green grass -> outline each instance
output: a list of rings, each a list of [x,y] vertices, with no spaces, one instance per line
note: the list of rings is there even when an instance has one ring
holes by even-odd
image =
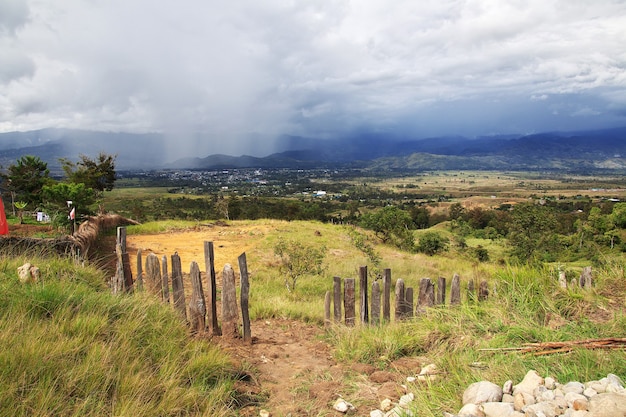
[[[227,415],[234,373],[228,357],[213,345],[190,338],[186,327],[172,310],[145,296],[112,296],[104,286],[104,275],[94,269],[80,267],[66,260],[30,259],[42,269],[42,281],[24,286],[18,282],[16,269],[23,261],[3,258],[0,262],[0,389],[0,416],[94,416],[111,415],[128,416]]]

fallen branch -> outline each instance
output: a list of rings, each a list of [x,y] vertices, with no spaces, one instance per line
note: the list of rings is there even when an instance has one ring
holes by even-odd
[[[626,338],[601,338],[599,339],[592,339],[558,342],[525,343],[522,347],[491,348],[479,349],[480,351],[497,352],[508,352],[515,351],[523,353],[531,353],[536,356],[558,353],[566,353],[570,352],[577,347],[589,349],[626,349]]]

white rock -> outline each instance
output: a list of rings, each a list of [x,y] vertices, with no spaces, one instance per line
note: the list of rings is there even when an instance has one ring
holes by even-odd
[[[438,369],[436,365],[434,364],[429,364],[422,368],[420,372],[420,375],[433,375],[438,373]]]
[[[583,395],[588,398],[590,398],[598,394],[599,393],[592,388],[590,386],[583,391]]]
[[[589,400],[589,408],[590,416],[597,417],[623,417],[626,413],[626,395],[615,393],[603,393],[595,396]]]
[[[343,413],[347,413],[347,412],[352,410],[356,410],[356,408],[350,403],[346,401],[342,398],[338,398],[334,404],[333,407],[335,410]]]
[[[581,382],[571,381],[561,387],[562,391],[567,394],[569,392],[573,392],[578,394],[582,394],[583,393],[585,388],[584,384],[580,383]]]
[[[385,411],[385,412],[390,410],[393,408],[393,404],[391,400],[392,399],[386,398],[382,400],[380,406],[381,410]]]
[[[515,411],[512,403],[492,402],[486,402],[482,404],[484,414],[487,417],[508,417],[512,415]]]
[[[407,408],[408,406],[414,399],[415,398],[413,393],[410,393],[403,395],[399,400],[398,404],[400,407]]]
[[[379,410],[374,410],[370,412],[370,417],[385,417],[385,413],[383,411]]]
[[[502,388],[504,394],[512,394],[513,392],[513,381],[511,380],[509,380],[505,382]]]
[[[545,384],[546,388],[550,390],[554,390],[556,387],[556,381],[554,378],[550,377],[546,377],[544,381],[544,386]]]
[[[270,417],[271,415],[267,410],[261,409],[259,413],[260,417]]]
[[[406,377],[408,378],[406,379],[408,383],[413,383],[415,382],[417,378],[413,376],[408,376],[410,377]]]
[[[492,382],[486,381],[481,381],[472,384],[466,389],[463,395],[463,404],[470,404],[468,403],[479,404],[485,402],[501,402],[503,394],[502,388]]]
[[[482,406],[477,404],[469,403],[462,407],[458,414],[459,417],[485,417],[485,414],[482,409]]]
[[[544,380],[535,370],[529,370],[522,381],[518,384],[513,387],[513,394],[520,392],[524,392],[532,394],[535,389],[539,386],[543,384]]]

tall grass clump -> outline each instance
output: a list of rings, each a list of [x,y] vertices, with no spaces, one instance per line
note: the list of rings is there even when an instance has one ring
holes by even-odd
[[[0,393],[0,416],[79,416],[125,415],[142,416],[207,415],[228,415],[227,406],[230,400],[234,372],[226,355],[205,341],[191,339],[185,325],[172,310],[141,294],[130,296],[113,296],[106,291],[104,273],[89,267],[81,267],[65,259],[31,259],[42,271],[40,282],[29,284],[19,284],[16,271],[21,261],[2,258],[0,262]]]

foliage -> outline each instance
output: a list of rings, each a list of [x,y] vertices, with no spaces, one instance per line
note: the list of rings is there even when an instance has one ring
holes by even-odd
[[[420,235],[418,240],[417,251],[425,254],[431,256],[444,251],[447,249],[449,243],[449,239],[441,235],[440,233],[432,231],[428,231]]]
[[[46,163],[42,161],[39,157],[27,155],[18,159],[15,164],[10,165],[7,169],[7,173],[4,176],[7,182],[8,189],[19,199],[34,207],[38,206],[41,201],[41,194],[43,187],[53,181],[50,177],[50,173]]]
[[[396,206],[386,206],[381,209],[371,213],[367,213],[361,216],[360,221],[360,226],[373,230],[380,239],[385,243],[390,243],[399,248],[405,250],[413,250],[415,245],[413,233],[411,232],[410,228],[413,223],[410,214]]]
[[[66,175],[68,182],[75,184],[85,184],[85,187],[92,189],[99,193],[112,190],[116,181],[115,160],[116,156],[103,153],[100,153],[94,160],[81,153],[79,161],[75,163],[65,158],[61,159],[62,168]]]
[[[26,202],[22,201],[15,201],[13,204],[18,211],[19,223],[22,224],[24,223],[23,219],[24,211],[28,204]]]
[[[521,262],[526,262],[530,260],[551,260],[550,256],[554,256],[558,250],[558,243],[556,234],[554,232],[558,226],[554,212],[551,208],[529,203],[515,206],[512,213],[512,221],[510,227],[510,232],[508,237],[512,250],[512,256]]]
[[[48,207],[58,210],[62,210],[66,205],[67,200],[72,201],[72,205],[85,212],[87,211],[87,208],[96,202],[96,193],[94,189],[88,187],[83,183],[65,183],[61,182],[53,185],[45,186],[42,191],[42,196]]]
[[[300,277],[307,275],[321,275],[325,270],[324,261],[326,250],[325,246],[314,246],[291,240],[289,241],[281,238],[274,247],[274,252],[280,259],[280,266],[281,272],[285,274],[284,284],[289,292],[295,291],[297,282]]]

